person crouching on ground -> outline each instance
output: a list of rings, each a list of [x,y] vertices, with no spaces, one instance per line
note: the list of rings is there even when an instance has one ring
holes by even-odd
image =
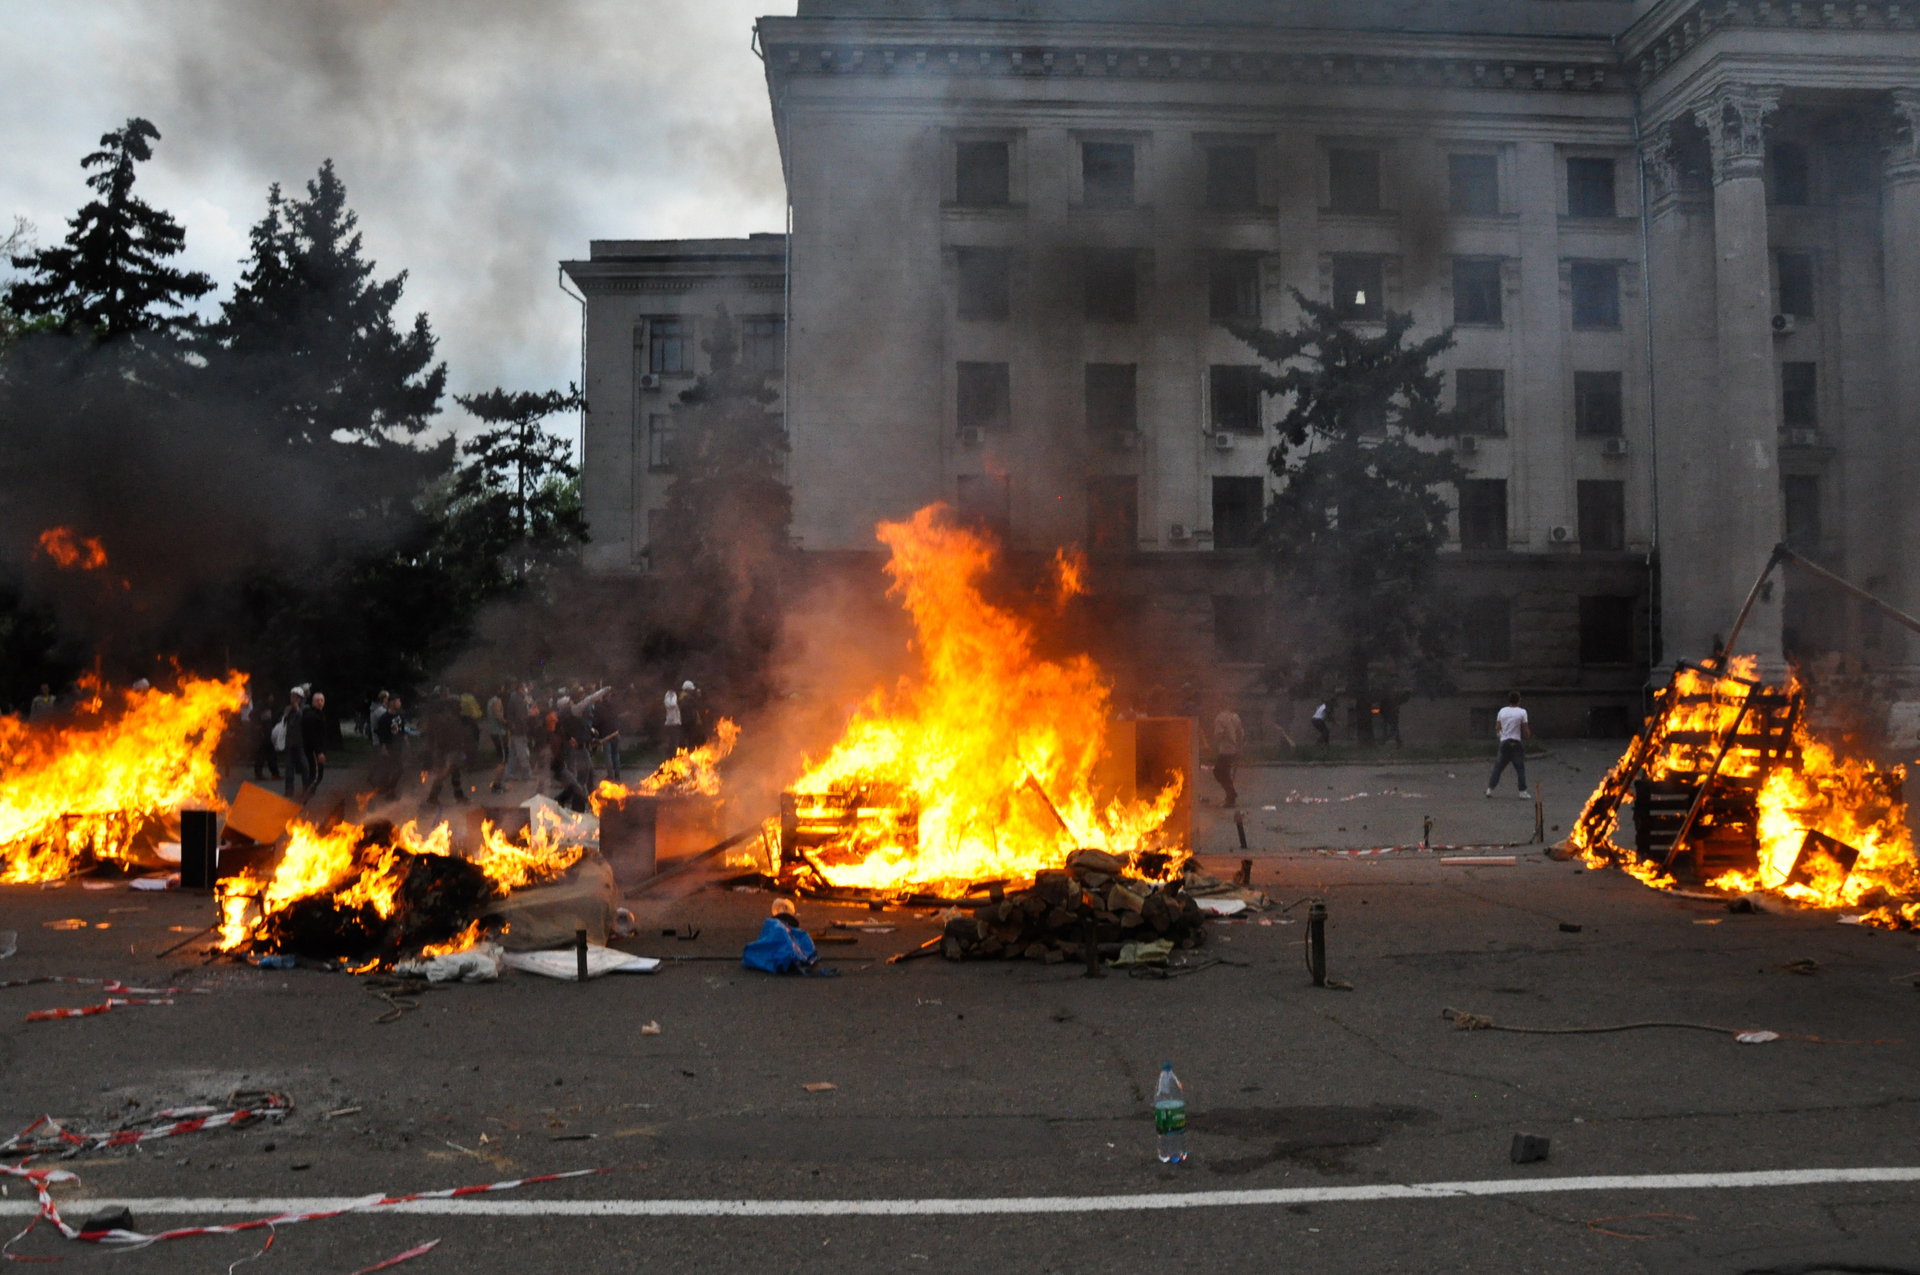
[[[1509,764],[1513,766],[1521,798],[1529,798],[1525,768],[1525,741],[1531,737],[1528,712],[1520,706],[1521,696],[1516,692],[1509,694],[1508,705],[1497,713],[1498,756],[1484,796],[1492,798],[1505,769]]]

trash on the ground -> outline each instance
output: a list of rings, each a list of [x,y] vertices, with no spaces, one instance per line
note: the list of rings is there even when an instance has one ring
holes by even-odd
[[[1705,918],[1703,919],[1695,919],[1692,924],[1706,926],[1713,926],[1721,924],[1724,918]]]
[[[79,1229],[82,1234],[99,1233],[115,1230],[131,1230],[134,1224],[134,1218],[130,1209],[124,1206],[106,1209],[81,1223]]]
[[[88,928],[88,923],[82,918],[66,918],[61,920],[42,922],[44,928],[67,931],[76,930],[82,930]]]
[[[1483,856],[1458,856],[1443,858],[1439,862],[1444,866],[1458,866],[1462,867],[1479,866],[1495,866],[1506,867],[1517,866],[1517,856],[1509,856],[1482,855]]]
[[[322,1120],[330,1120],[360,1113],[364,1108],[357,1106],[352,1106],[333,1110],[324,1113]]]
[[[834,929],[855,930],[863,933],[876,934],[886,934],[895,932],[898,927],[889,923],[865,921],[852,922],[841,920],[832,920],[829,926]]]
[[[775,901],[775,914],[765,920],[758,935],[743,950],[742,963],[747,968],[776,974],[805,969],[816,963],[817,955],[811,935],[788,920],[792,913],[790,900],[780,899]],[[789,904],[784,914],[778,906],[783,903]]]
[[[14,955],[17,949],[18,936],[16,931],[6,930],[0,932],[0,959],[5,959]]]
[[[1747,1044],[1765,1044],[1780,1039],[1779,1034],[1768,1030],[1757,1030],[1738,1033],[1735,1037],[1736,1043]]]
[[[1548,1160],[1550,1150],[1550,1137],[1521,1133],[1515,1133],[1510,1150],[1511,1163],[1522,1164]]]
[[[1727,902],[1726,909],[1730,913],[1747,915],[1764,913],[1766,909],[1762,907],[1757,897],[1751,894],[1746,894]]]
[[[1578,923],[1561,922],[1558,927],[1560,932],[1577,934],[1582,932],[1583,926]]]
[[[630,938],[638,933],[638,924],[634,914],[627,908],[622,906],[615,909],[612,930],[613,937]]]
[[[30,1012],[25,1017],[26,1022],[38,1022],[98,1016],[120,1007],[137,1006],[170,1006],[175,1003],[171,998],[111,997],[99,1004],[76,1008],[62,1008]]]
[[[437,1238],[416,1246],[394,1256],[355,1271],[351,1275],[371,1275],[375,1272],[384,1270],[429,1252],[442,1241]]]
[[[1804,957],[1780,964],[1778,968],[1782,971],[1805,976],[1812,976],[1817,974],[1822,967],[1820,962],[1812,958]]]
[[[239,1090],[228,1097],[234,1108],[226,1111],[207,1105],[163,1109],[146,1116],[133,1127],[83,1134],[66,1129],[53,1117],[43,1116],[0,1145],[0,1154],[38,1155],[54,1151],[74,1152],[135,1144],[228,1126],[244,1127],[264,1119],[281,1119],[293,1110],[292,1100],[283,1093],[261,1090]]]
[[[620,898],[611,867],[596,849],[589,848],[564,878],[553,883],[514,890],[507,898],[489,905],[484,916],[504,922],[502,944],[509,951],[531,952],[573,942],[577,930],[586,929],[591,943],[604,945],[614,928]]]
[[[179,888],[181,879],[180,874],[176,873],[155,873],[137,877],[129,882],[129,888],[140,891],[162,891]]]
[[[1120,968],[1151,964],[1165,965],[1174,949],[1174,941],[1161,939],[1148,942],[1131,942],[1122,944],[1118,955],[1108,963],[1111,967]]]
[[[814,941],[820,945],[855,945],[860,941],[856,935],[846,934],[823,934]]]
[[[834,1091],[837,1087],[833,1082],[814,1082],[806,1083],[801,1086],[805,1091],[812,1093]]]
[[[259,968],[271,970],[289,970],[296,968],[296,959],[290,955],[261,953],[249,953],[246,957],[247,963]]]
[[[474,983],[498,980],[500,974],[503,951],[496,943],[481,943],[462,951],[398,962],[393,971],[402,976],[424,978],[431,983]],[[577,953],[574,974],[577,978]]]
[[[645,1035],[658,1035],[662,1034],[662,1030],[658,1021],[650,1021],[640,1027],[640,1034]]]
[[[90,880],[81,882],[83,889],[100,891],[118,889],[118,883],[111,881],[95,881]]]
[[[516,952],[505,953],[500,959],[502,964],[510,969],[565,981],[578,981],[578,956],[576,948],[556,951]],[[590,942],[587,946],[587,971],[589,979],[612,973],[653,973],[662,965],[659,959],[633,955]]]
[[[1199,897],[1195,900],[1202,912],[1212,916],[1223,917],[1237,915],[1247,910],[1247,901],[1237,898],[1213,897]]]

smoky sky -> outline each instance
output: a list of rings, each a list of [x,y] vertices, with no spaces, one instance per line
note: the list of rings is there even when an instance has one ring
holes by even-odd
[[[793,13],[795,0],[192,0],[0,1],[0,81],[8,85],[0,126],[0,233],[18,215],[35,222],[39,244],[56,243],[87,194],[78,160],[130,115],[150,117],[164,136],[139,179],[147,197],[187,227],[186,266],[208,272],[222,285],[206,309],[228,294],[271,182],[297,194],[325,158],[334,158],[380,276],[410,272],[401,312],[429,314],[454,390],[558,387],[578,377],[579,306],[558,289],[557,261],[587,255],[589,239],[733,236],[783,227],[783,194],[761,63],[749,47],[756,15]]]

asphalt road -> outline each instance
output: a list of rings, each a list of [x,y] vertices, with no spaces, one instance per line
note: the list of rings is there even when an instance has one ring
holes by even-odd
[[[95,1129],[135,1112],[262,1087],[286,1091],[298,1107],[281,1126],[196,1133],[136,1151],[86,1152],[63,1164],[82,1180],[58,1193],[71,1221],[113,1198],[206,1200],[171,1211],[135,1208],[139,1230],[255,1217],[251,1203],[408,1192],[601,1166],[616,1172],[480,1197],[487,1214],[383,1211],[275,1229],[271,1249],[240,1271],[353,1272],[433,1238],[441,1245],[404,1271],[1402,1271],[1599,1272],[1920,1271],[1920,1181],[1629,1187],[1407,1198],[1328,1199],[1328,1189],[1474,1181],[1536,1187],[1591,1177],[1915,1166],[1920,957],[1916,937],[1841,925],[1829,914],[1730,915],[1717,904],[1652,893],[1614,872],[1587,873],[1520,848],[1514,868],[1448,868],[1432,856],[1345,857],[1300,846],[1414,842],[1425,814],[1447,844],[1525,840],[1531,804],[1481,798],[1482,766],[1258,769],[1242,780],[1257,882],[1283,905],[1312,893],[1328,900],[1332,974],[1352,991],[1311,989],[1301,961],[1301,908],[1213,928],[1212,950],[1231,961],[1179,980],[1085,979],[1077,968],[1023,962],[881,964],[935,930],[918,914],[886,913],[899,930],[830,949],[839,979],[774,978],[743,971],[736,960],[770,898],[698,887],[644,904],[640,951],[673,958],[660,973],[573,985],[524,977],[428,993],[395,1023],[354,978],[308,970],[277,972],[154,954],[212,918],[207,898],[64,887],[0,887],[0,927],[21,933],[0,979],[56,974],[206,990],[81,1020],[25,1023],[28,1010],[97,1003],[99,987],[51,983],[0,990],[0,1124],[19,1129],[43,1113]],[[1049,1200],[1060,1211],[953,1216],[557,1215],[587,1202],[947,1200]],[[263,1234],[184,1239],[121,1255],[61,1239],[42,1224],[11,1251],[124,1271],[218,1271],[261,1250]],[[1576,1036],[1454,1031],[1440,1013],[1449,1006],[1519,1026],[1598,1026],[1659,1019],[1776,1031],[1789,1038],[1750,1047],[1709,1032],[1663,1029]],[[1192,1160],[1172,1169],[1156,1163],[1147,1101],[1160,1062],[1171,1059],[1189,1089]],[[1547,818],[1566,824],[1604,753],[1555,749]],[[1201,843],[1221,870],[1240,858],[1233,826],[1209,799],[1199,812]],[[1546,1163],[1512,1165],[1508,1144],[1521,1130],[1553,1139]],[[1109,1203],[1132,1194],[1195,1196],[1174,1209]],[[802,904],[810,928],[865,912]],[[15,1181],[0,1204],[17,1230],[25,1189]],[[692,925],[698,940],[663,939],[663,927]]]

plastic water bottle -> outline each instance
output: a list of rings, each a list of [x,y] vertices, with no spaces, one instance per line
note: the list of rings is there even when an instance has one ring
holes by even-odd
[[[1171,1164],[1184,1163],[1188,1155],[1185,1136],[1186,1106],[1183,1087],[1174,1072],[1171,1062],[1163,1064],[1155,1094],[1154,1113],[1158,1157],[1161,1162]]]

